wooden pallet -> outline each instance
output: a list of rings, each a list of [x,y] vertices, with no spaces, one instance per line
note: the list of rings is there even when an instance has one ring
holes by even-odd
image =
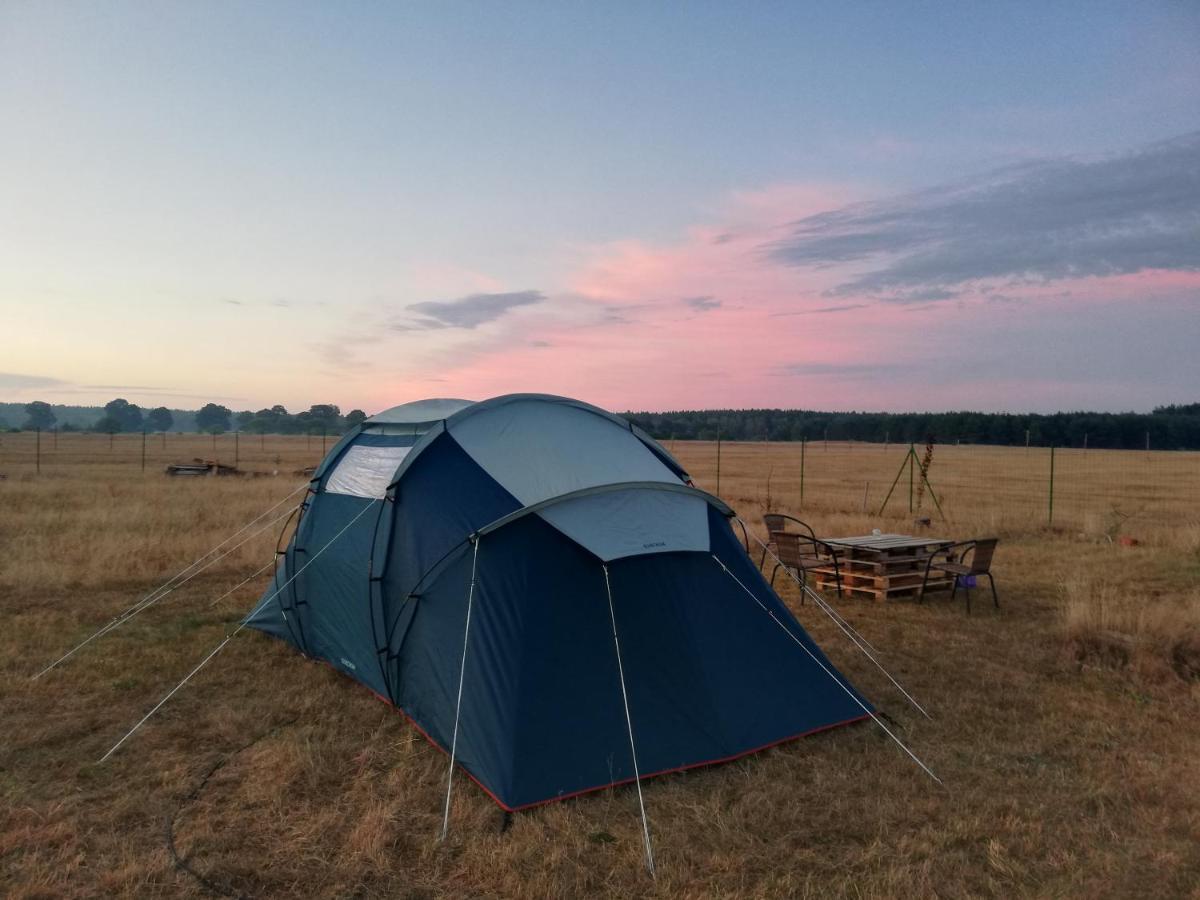
[[[842,593],[854,596],[862,596],[880,603],[890,599],[915,598],[920,594],[923,572],[912,572],[912,579],[906,576],[878,576],[866,575],[860,572],[841,572]],[[812,570],[816,576],[817,588],[824,592],[836,593],[837,585],[833,572],[829,570]],[[954,581],[946,577],[935,577],[932,573],[925,590],[929,593],[951,589]]]
[[[219,476],[244,475],[237,467],[219,463],[215,460],[207,460],[195,457],[191,463],[169,464],[164,469],[166,475],[177,477]]]

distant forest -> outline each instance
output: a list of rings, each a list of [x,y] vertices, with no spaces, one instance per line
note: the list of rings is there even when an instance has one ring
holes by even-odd
[[[801,441],[925,442],[1012,445],[1138,449],[1200,449],[1200,403],[1157,407],[1150,414],[1075,412],[1047,414],[999,414],[972,412],[910,413],[833,412],[769,409],[632,412],[622,414],[660,440]],[[367,414],[358,409],[343,413],[335,404],[317,404],[294,414],[281,405],[257,410],[236,411],[212,402],[198,410],[146,409],[117,398],[102,407],[65,406],[46,403],[0,403],[0,430],[33,429],[113,433],[146,431],[279,433],[284,434],[338,434],[361,422]]]
[[[1148,440],[1152,449],[1200,449],[1200,403],[1155,408],[1151,414],[1074,412],[1047,414],[997,414],[973,412],[913,413],[831,412],[770,409],[640,412],[623,414],[659,440],[698,440],[770,441],[826,440],[907,443],[923,443],[930,438],[939,443],[960,443],[1080,447],[1127,449],[1145,448]]]
[[[104,433],[183,432],[223,433],[231,431],[250,433],[299,434],[339,434],[363,421],[367,414],[357,408],[344,414],[335,404],[315,404],[307,410],[291,413],[281,405],[256,410],[234,411],[218,403],[206,404],[198,410],[169,409],[165,407],[144,408],[118,397],[102,407],[67,406],[37,401],[29,403],[0,403],[0,430],[87,431]]]

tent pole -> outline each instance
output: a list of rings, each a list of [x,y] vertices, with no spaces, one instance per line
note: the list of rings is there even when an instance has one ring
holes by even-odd
[[[720,566],[768,615],[832,680],[847,693],[856,704],[932,779],[940,785],[945,786],[941,779],[912,752],[853,691],[826,666],[819,659],[792,631],[785,626],[765,604],[739,579],[728,568],[720,558],[712,553],[712,557]]]
[[[474,539],[471,576],[464,629],[463,647],[457,695],[447,788],[442,831],[440,840],[444,841],[448,832],[453,776],[455,762],[465,671],[472,608],[476,582],[477,562],[480,540],[477,535]]]
[[[624,709],[631,749],[631,755],[640,810],[648,871],[654,878],[656,873],[653,852],[637,760],[633,731],[617,630],[608,566],[603,564],[607,595],[618,667]]]

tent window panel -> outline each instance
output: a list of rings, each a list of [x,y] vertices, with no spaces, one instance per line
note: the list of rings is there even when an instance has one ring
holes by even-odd
[[[355,445],[349,448],[330,475],[325,486],[325,492],[375,499],[383,498],[387,488],[401,462],[411,449],[410,447],[388,447]]]

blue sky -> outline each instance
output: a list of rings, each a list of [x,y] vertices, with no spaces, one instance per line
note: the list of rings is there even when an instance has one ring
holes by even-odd
[[[126,385],[131,399],[235,397],[239,406],[329,401],[370,408],[434,393],[481,395],[528,388],[579,394],[610,406],[788,405],[902,409],[912,402],[863,376],[864,354],[913,389],[944,375],[919,363],[926,325],[903,325],[874,293],[832,305],[829,292],[862,282],[810,248],[784,259],[772,247],[809,216],[993,181],[1011,167],[1113,161],[1137,168],[1147,148],[1200,131],[1200,8],[1190,4],[733,4],[576,4],[8,3],[0,8],[0,107],[7,111],[0,149],[0,298],[11,358],[0,364],[0,392],[14,399],[109,400],[89,384]],[[1131,243],[1113,277],[1146,277],[1147,291],[1076,267],[978,271],[941,301],[969,336],[1019,333],[1041,319],[1053,335],[1084,313],[1105,326],[1081,346],[1068,337],[1070,371],[1028,377],[1014,366],[991,385],[932,394],[934,405],[993,408],[1140,407],[1183,399],[1200,374],[1175,344],[1200,332],[1190,256],[1144,247],[1149,240],[1176,247],[1198,231],[1187,207],[1167,211],[1169,228],[1129,225],[1160,220],[1158,208],[1138,208],[1113,229]],[[1149,318],[1170,331],[1160,349],[1150,336],[1113,374],[1111,344]],[[411,308],[460,302],[493,311],[414,330]],[[1011,232],[1020,232],[1026,193],[1057,183],[1050,169],[1007,190]],[[1196,180],[1190,143],[1171,169],[1172,185]],[[751,373],[723,338],[762,346]],[[1092,170],[1093,199],[1079,216],[1105,208],[1104,170]],[[859,305],[815,331],[802,314]],[[1020,309],[1001,322],[987,296],[1010,295]],[[738,255],[719,249],[722,234],[746,239]],[[988,231],[979,238],[1008,247],[1010,234]],[[534,292],[537,300],[507,306],[504,298]],[[698,321],[711,313],[728,319],[717,329]],[[681,303],[695,315],[673,329]]]

